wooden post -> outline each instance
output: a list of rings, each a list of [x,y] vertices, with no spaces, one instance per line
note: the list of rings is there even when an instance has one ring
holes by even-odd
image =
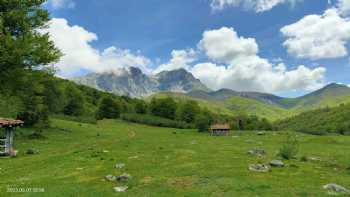
[[[5,149],[5,154],[10,155],[13,147],[12,148],[13,144],[13,128],[11,127],[6,127],[5,130],[6,134]]]

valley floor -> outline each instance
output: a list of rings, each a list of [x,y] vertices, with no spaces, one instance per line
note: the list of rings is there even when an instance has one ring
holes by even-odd
[[[152,127],[113,120],[106,120],[94,125],[58,120],[53,120],[54,129],[48,130],[44,134],[48,139],[36,140],[31,140],[24,138],[15,138],[15,144],[19,152],[18,158],[6,159],[0,159],[0,196],[134,196],[189,196],[193,197],[202,196],[329,196],[322,186],[329,183],[336,183],[350,189],[350,137],[342,136],[314,136],[302,134],[298,134],[300,145],[300,151],[297,159],[286,162],[286,168],[273,168],[271,172],[265,173],[256,173],[248,171],[248,165],[260,162],[268,162],[274,158],[286,135],[282,132],[270,133],[260,137],[253,132],[249,132],[240,134],[233,132],[233,136],[225,137],[212,137],[205,133],[199,133],[193,130],[184,130]],[[125,172],[133,177],[127,184],[130,189],[124,193],[115,193],[112,189],[120,184],[106,181],[104,177],[109,174],[119,175]],[[46,191],[42,193],[10,193],[6,191],[10,188],[41,188]],[[261,148],[267,150],[267,155],[264,159],[247,155],[247,151],[254,148]],[[301,156],[312,156],[322,159],[319,161],[300,161]],[[41,153],[33,155],[28,155],[24,152],[30,148],[38,149]],[[125,167],[121,169],[114,168],[116,163],[126,163]]]

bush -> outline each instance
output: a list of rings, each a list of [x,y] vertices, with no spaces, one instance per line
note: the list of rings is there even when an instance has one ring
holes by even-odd
[[[284,159],[289,160],[295,158],[299,150],[299,145],[296,136],[292,135],[293,134],[288,134],[288,135],[285,141],[279,151],[279,156],[280,156]]]
[[[130,113],[126,114],[122,114],[121,116],[121,119],[131,122],[144,124],[149,125],[162,127],[177,128],[183,129],[190,128],[194,128],[194,126],[185,122],[168,119],[151,115],[143,114],[135,114]]]
[[[205,132],[209,131],[209,128],[212,122],[211,118],[203,114],[201,114],[197,116],[195,122],[196,128],[197,128],[199,132]]]
[[[149,108],[150,106],[150,111],[152,115],[170,119],[174,120],[175,118],[177,108],[177,104],[173,99],[169,97],[170,98],[158,99],[154,98],[152,99]]]
[[[110,119],[112,119],[119,118],[120,114],[120,107],[119,103],[118,103],[110,97],[106,97],[102,99],[102,100],[97,111],[96,118],[100,120],[105,118]]]

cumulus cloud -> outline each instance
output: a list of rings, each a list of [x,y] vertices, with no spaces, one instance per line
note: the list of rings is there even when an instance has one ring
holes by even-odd
[[[262,12],[270,10],[276,6],[285,3],[289,3],[293,5],[297,2],[303,0],[211,0],[211,6],[213,10],[221,10],[227,7],[238,7],[240,6],[246,9],[251,10],[255,10],[255,12]]]
[[[135,54],[126,49],[122,49],[112,46],[101,51],[91,46],[91,42],[96,41],[98,38],[96,34],[88,31],[82,27],[78,26],[70,26],[66,20],[61,18],[54,18],[49,22],[49,27],[46,31],[50,34],[51,38],[59,49],[63,52],[64,55],[56,66],[59,69],[59,76],[70,77],[82,71],[99,72],[117,70],[124,67],[134,66],[139,67],[144,71],[149,72],[148,66],[151,62],[149,59],[139,54]]]
[[[298,66],[295,70],[288,70],[285,64],[281,63],[274,65],[268,60],[258,56],[258,46],[253,38],[249,38],[239,37],[233,28],[222,27],[224,28],[204,32],[203,37],[198,46],[208,57],[212,62],[198,64],[193,66],[190,70],[195,76],[212,89],[228,88],[236,90],[247,91],[258,91],[274,93],[278,92],[294,90],[313,90],[319,88],[324,85],[324,77],[326,69],[322,67],[311,69],[303,65]]]
[[[72,0],[50,0],[46,3],[49,5],[53,8],[55,9],[70,8],[74,8],[75,6],[75,2]]]
[[[339,10],[335,8],[327,9],[322,15],[310,15],[306,16],[297,22],[293,24],[286,26],[281,29],[282,34],[286,37],[286,41],[282,44],[287,48],[288,53],[298,58],[308,58],[313,60],[343,57],[347,55],[348,53],[346,46],[350,39],[350,22],[349,18],[344,18],[339,14]]]
[[[236,59],[254,55],[258,53],[258,46],[254,38],[247,38],[239,37],[236,32],[233,28],[222,27],[222,28],[215,30],[205,31],[203,34],[203,38],[198,45],[200,49],[205,51],[206,55],[210,58],[221,63],[230,63]]]
[[[337,7],[343,15],[348,15],[350,12],[350,0],[338,0]]]
[[[192,49],[188,49],[184,50],[173,50],[171,53],[172,58],[171,58],[169,62],[161,65],[156,69],[155,68],[154,73],[158,73],[162,71],[168,71],[178,69],[180,68],[189,69],[190,65],[190,63],[193,63],[196,59],[196,51]]]

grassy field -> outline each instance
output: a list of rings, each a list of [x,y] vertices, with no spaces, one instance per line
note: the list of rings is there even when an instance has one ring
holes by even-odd
[[[152,127],[113,120],[102,121],[95,125],[59,120],[55,119],[53,123],[54,128],[45,132],[46,139],[32,140],[22,137],[15,139],[16,147],[19,151],[18,157],[10,159],[0,159],[0,196],[134,196],[192,196],[270,196],[328,196],[326,191],[322,189],[323,185],[334,182],[350,189],[350,172],[348,168],[350,164],[350,137],[342,136],[314,136],[297,133],[300,144],[300,151],[297,159],[286,162],[287,166],[283,168],[273,168],[271,172],[265,173],[257,173],[248,171],[248,165],[260,162],[267,162],[275,158],[278,150],[287,135],[283,132],[271,133],[259,137],[255,132],[235,133],[228,137],[212,137],[205,133],[199,133],[193,130],[183,130]],[[133,176],[127,184],[130,189],[124,193],[115,193],[112,188],[121,184],[104,181],[104,176],[109,174],[118,175],[125,172]],[[45,193],[7,193],[7,187],[14,188],[45,188]],[[267,152],[267,156],[261,159],[246,154],[251,148],[264,148]],[[301,156],[310,156],[319,157],[322,161],[300,161]],[[35,148],[41,152],[35,155],[26,155],[25,151],[29,148]],[[114,169],[115,163],[126,163],[125,169]]]

